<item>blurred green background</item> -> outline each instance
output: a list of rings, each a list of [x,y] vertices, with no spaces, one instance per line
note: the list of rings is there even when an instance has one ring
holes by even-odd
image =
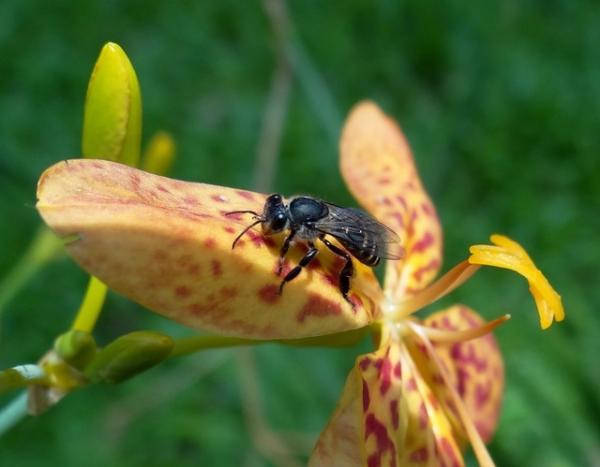
[[[242,1],[102,1],[91,2],[4,0],[0,9],[0,279],[18,261],[40,222],[34,207],[36,178],[49,164],[80,153],[83,102],[90,72],[102,45],[110,40],[123,46],[138,73],[144,101],[144,141],[161,128],[173,133],[179,153],[171,174],[177,178],[251,188],[267,109],[275,73],[282,50],[291,65],[280,69],[280,93],[282,137],[272,190],[311,193],[342,204],[354,204],[337,171],[337,141],[343,116],[358,99],[372,98],[400,122],[414,150],[423,179],[438,209],[445,231],[446,269],[465,257],[469,244],[484,242],[490,233],[503,232],[522,242],[563,297],[568,319],[542,333],[525,282],[513,274],[486,269],[435,309],[461,300],[490,318],[509,311],[514,319],[496,332],[507,363],[507,388],[499,430],[489,449],[499,466],[567,466],[600,465],[600,327],[598,274],[600,227],[600,3],[578,1],[460,2],[382,1],[288,2],[287,19],[278,10],[279,2]],[[268,344],[252,353],[258,390],[247,391],[245,358],[232,351],[214,351],[174,360],[119,386],[96,386],[74,393],[43,416],[25,420],[0,439],[0,464],[10,466],[61,465],[65,466],[274,465],[254,448],[244,409],[247,392],[259,397],[270,426],[305,455],[332,411],[355,356],[369,348],[368,342],[347,350],[284,348]],[[0,368],[37,360],[70,323],[87,283],[87,276],[66,257],[47,266],[11,301],[0,321]],[[191,333],[115,295],[110,295],[95,335],[101,343],[134,329],[158,329],[176,336]]]

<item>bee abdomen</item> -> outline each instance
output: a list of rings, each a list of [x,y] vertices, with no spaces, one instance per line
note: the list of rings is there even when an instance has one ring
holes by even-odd
[[[378,254],[376,247],[376,245],[372,244],[365,247],[357,248],[354,245],[344,244],[346,248],[351,254],[361,262],[366,265],[372,267],[376,266],[380,262],[381,258]]]
[[[368,266],[373,267],[379,264],[381,257],[373,253],[369,253],[365,251],[357,251],[355,252],[351,252],[356,258],[364,264]]]

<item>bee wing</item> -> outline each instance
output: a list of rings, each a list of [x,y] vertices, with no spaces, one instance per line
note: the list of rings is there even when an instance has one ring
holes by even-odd
[[[391,229],[378,221],[365,212],[361,210],[353,208],[345,208],[329,203],[325,203],[329,209],[329,216],[319,221],[315,222],[315,227],[319,232],[331,235],[346,245],[359,249],[365,244],[365,238],[368,243],[375,246],[377,256],[384,258],[393,260],[402,258],[402,254],[389,251],[391,246],[400,242],[398,235]]]

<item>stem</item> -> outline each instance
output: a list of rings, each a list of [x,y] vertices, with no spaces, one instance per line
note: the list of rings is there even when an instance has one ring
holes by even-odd
[[[0,436],[7,432],[23,418],[27,415],[27,393],[23,392],[10,403],[0,411]]]
[[[45,226],[41,226],[38,230],[27,250],[15,265],[3,279],[0,283],[0,315],[2,314],[6,306],[15,296],[29,281],[42,266],[55,257],[62,247],[62,241],[57,237]]]
[[[231,337],[217,336],[211,336],[201,335],[175,340],[174,346],[169,357],[184,355],[204,350],[240,346],[246,346],[262,344],[272,342],[270,341],[264,341]]]
[[[107,291],[107,286],[94,276],[91,276],[85,296],[72,326],[72,329],[91,333],[95,325],[104,303]]]
[[[451,292],[471,278],[474,273],[479,269],[479,265],[471,265],[466,260],[457,265],[428,287],[420,291],[414,296],[400,302],[399,305],[393,305],[387,313],[392,321],[398,321],[405,318],[411,314],[433,303]]]
[[[477,327],[460,330],[452,330],[428,327],[415,322],[411,325],[422,332],[432,341],[439,343],[453,343],[462,342],[481,337],[491,332],[496,328],[511,318],[511,314],[505,314],[494,320],[483,324]]]
[[[236,366],[240,386],[244,389],[241,393],[242,405],[249,433],[257,452],[275,466],[288,467],[298,467],[302,465],[295,459],[294,454],[284,439],[270,428],[265,412],[260,384],[256,369],[256,365],[252,349],[240,349],[236,354]]]
[[[258,191],[266,192],[271,188],[276,168],[282,137],[283,127],[288,111],[288,105],[292,82],[292,74],[286,51],[289,41],[289,19],[284,2],[276,0],[263,0],[263,7],[270,21],[275,40],[277,61],[264,113],[257,150],[257,158],[254,169],[254,177],[253,187]]]
[[[225,348],[243,346],[253,346],[272,343],[294,347],[348,347],[353,346],[363,339],[369,329],[366,327],[358,329],[328,335],[296,339],[268,340],[249,339],[214,335],[199,335],[175,340],[173,349],[170,354],[170,357],[190,354],[195,352],[219,348]]]
[[[47,377],[45,371],[37,365],[33,364],[24,364],[26,365],[21,365],[1,371],[0,372],[0,393],[12,390],[35,383],[45,382]]]

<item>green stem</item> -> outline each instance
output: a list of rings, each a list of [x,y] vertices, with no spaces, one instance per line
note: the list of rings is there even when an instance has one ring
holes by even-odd
[[[311,337],[300,339],[272,340],[260,340],[231,337],[207,335],[194,336],[175,340],[173,349],[170,354],[170,357],[184,355],[204,350],[242,346],[252,346],[271,343],[289,346],[300,347],[347,347],[355,345],[362,340],[369,330],[369,327],[322,336]]]
[[[197,351],[228,347],[255,345],[267,343],[272,341],[264,341],[231,337],[217,336],[209,336],[201,335],[175,340],[174,346],[170,355],[171,357],[189,354]]]
[[[87,290],[72,327],[73,330],[84,331],[82,332],[91,333],[101,312],[107,292],[107,286],[94,276],[90,276]]]
[[[27,415],[27,394],[25,391],[17,397],[8,405],[0,411],[0,436],[7,432],[23,418]]]
[[[55,257],[57,253],[61,250],[63,244],[61,240],[57,237],[46,227],[40,227],[28,249],[16,264],[3,279],[0,283],[0,317],[6,306],[15,296],[29,281],[42,266]]]
[[[21,365],[1,371],[0,372],[0,394],[4,392],[12,390],[36,383],[46,382],[47,375],[43,369],[37,365],[33,364],[24,364],[26,365]]]

